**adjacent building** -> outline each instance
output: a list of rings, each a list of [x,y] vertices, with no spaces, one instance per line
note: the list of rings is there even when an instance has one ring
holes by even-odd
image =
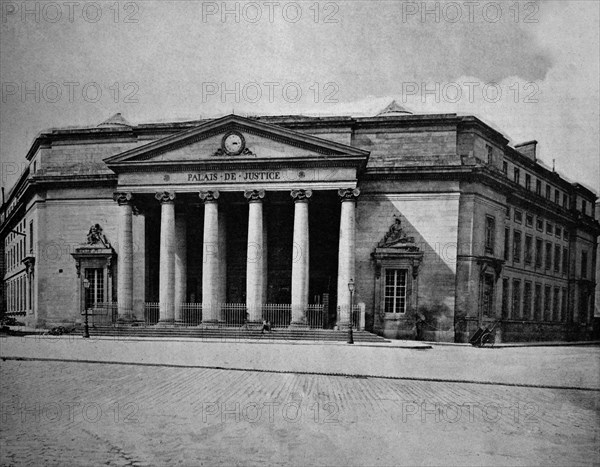
[[[26,155],[28,166],[12,190],[3,197],[0,218],[2,307],[31,326],[48,327],[82,322],[81,310],[111,310],[109,320],[126,325],[134,322],[160,326],[191,325],[238,325],[240,321],[259,322],[267,318],[279,326],[345,328],[349,322],[386,337],[467,342],[480,326],[492,327],[503,341],[589,339],[592,329],[599,224],[594,209],[597,195],[580,184],[569,182],[536,158],[536,140],[511,147],[506,137],[475,117],[452,114],[414,115],[394,102],[374,117],[227,117],[181,123],[130,124],[119,113],[96,127],[55,129],[40,133]]]

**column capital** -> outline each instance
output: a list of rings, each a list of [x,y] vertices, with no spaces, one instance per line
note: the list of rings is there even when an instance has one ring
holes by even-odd
[[[174,192],[164,191],[162,192],[158,192],[155,194],[155,198],[162,204],[167,203],[173,203],[174,201],[176,196]]]
[[[345,189],[340,188],[339,190],[338,188],[338,196],[340,197],[340,201],[342,202],[349,201],[355,202],[360,194],[360,190],[357,188],[351,189],[353,188]]]
[[[304,190],[305,189],[295,189],[291,191],[290,195],[294,200],[294,202],[308,202],[309,200],[312,196],[312,190],[308,189]]]
[[[262,202],[262,200],[265,196],[265,190],[261,189],[257,190],[245,190],[244,195],[244,196],[248,201],[249,203],[256,202]]]
[[[205,203],[212,202],[217,202],[218,199],[220,195],[219,191],[215,190],[213,191],[200,191],[199,194],[199,198],[205,202]]]
[[[133,198],[133,196],[131,192],[114,192],[113,195],[113,199],[119,204],[117,205],[131,204],[131,202]]]

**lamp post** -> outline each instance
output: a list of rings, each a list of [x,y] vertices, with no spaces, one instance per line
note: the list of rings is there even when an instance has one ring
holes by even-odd
[[[350,293],[350,303],[349,320],[348,335],[348,339],[347,344],[354,344],[353,335],[353,325],[352,321],[353,315],[353,296],[355,289],[354,279],[350,279],[348,284],[348,288]]]
[[[84,329],[83,338],[90,338],[89,334],[88,315],[88,310],[86,306],[86,300],[84,297]],[[83,285],[85,292],[86,296],[88,291],[90,286],[90,282],[87,278],[83,280]]]

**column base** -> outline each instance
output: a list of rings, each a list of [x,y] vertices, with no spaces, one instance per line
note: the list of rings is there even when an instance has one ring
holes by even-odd
[[[129,324],[134,323],[139,321],[133,313],[125,313],[127,314],[119,315],[117,318],[117,323],[122,324]]]
[[[198,326],[199,328],[204,329],[217,329],[221,326],[219,326],[219,322],[216,320],[211,320],[209,321],[204,321],[200,324]]]
[[[288,328],[291,329],[309,329],[309,327],[307,323],[298,321],[299,322],[291,322],[291,323]]]
[[[159,322],[155,325],[158,327],[175,327],[176,323],[174,319],[166,320],[167,319],[163,320],[159,320]]]

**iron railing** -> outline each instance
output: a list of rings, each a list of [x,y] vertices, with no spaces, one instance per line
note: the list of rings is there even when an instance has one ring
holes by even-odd
[[[258,327],[262,323],[248,323],[247,305],[243,303],[224,303],[218,305],[218,321],[215,325],[226,328],[247,327],[251,326]],[[90,309],[88,318],[90,325],[113,325],[130,322],[127,316],[133,317],[134,313],[126,313],[119,309],[118,303],[114,302],[100,303]],[[263,304],[261,312],[261,319],[270,323],[272,329],[289,327],[292,321],[292,310],[290,304]],[[201,303],[185,303],[177,305],[175,312],[175,325],[184,326],[198,326],[203,324],[203,312]],[[144,316],[136,316],[131,322],[139,326],[152,326],[160,323],[160,302],[144,302]],[[321,329],[325,327],[326,321],[326,307],[322,304],[311,304],[305,309],[306,324],[308,328]],[[360,314],[355,312],[356,317]],[[354,310],[358,310],[357,305]]]

